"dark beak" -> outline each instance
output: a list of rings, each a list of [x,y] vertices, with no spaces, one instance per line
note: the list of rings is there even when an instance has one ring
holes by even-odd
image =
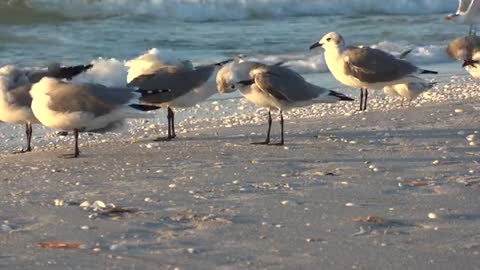
[[[323,45],[323,44],[318,42],[316,43],[314,43],[314,44],[310,46],[310,50],[312,50],[318,47],[324,46]]]
[[[472,60],[464,60],[464,63],[462,65],[463,68],[467,66],[472,66],[474,69],[478,63],[478,61]]]

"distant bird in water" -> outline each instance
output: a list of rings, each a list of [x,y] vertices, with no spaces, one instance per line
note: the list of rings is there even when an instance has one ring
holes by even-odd
[[[342,94],[307,82],[303,77],[296,72],[288,68],[277,65],[267,65],[255,62],[237,60],[237,61],[226,65],[218,72],[217,79],[217,85],[219,93],[227,93],[239,90],[245,98],[256,105],[264,107],[268,109],[268,126],[267,135],[265,141],[253,143],[254,144],[270,144],[270,135],[272,123],[271,110],[278,110],[280,114],[281,137],[280,142],[273,145],[284,145],[284,126],[283,111],[298,107],[303,107],[318,103],[334,103],[338,101],[353,101],[353,99]]]
[[[32,86],[30,93],[33,99],[31,107],[34,114],[39,121],[44,125],[48,127],[64,130],[74,130],[75,146],[74,153],[63,156],[69,158],[74,158],[78,157],[80,153],[78,145],[78,140],[79,132],[104,132],[112,130],[120,125],[125,118],[150,118],[143,112],[158,109],[158,106],[140,105],[140,99],[149,95],[159,93],[167,90],[147,91],[129,88],[109,87],[97,84],[90,84],[86,83],[78,84],[65,82],[49,77],[44,77],[37,83]]]
[[[128,83],[128,86],[135,87],[146,90],[168,89],[171,91],[164,93],[159,93],[155,95],[151,95],[141,98],[141,103],[150,105],[167,106],[168,134],[166,138],[157,138],[156,141],[164,140],[168,141],[176,137],[175,128],[174,112],[171,108],[184,108],[193,106],[205,100],[216,93],[216,85],[215,80],[218,70],[225,64],[233,60],[231,59],[221,62],[193,67],[189,61],[179,65],[160,65],[149,73],[137,77]]]
[[[322,47],[325,51],[325,57],[328,68],[336,79],[343,84],[351,87],[360,88],[360,111],[364,111],[367,109],[368,89],[381,89],[385,86],[415,82],[423,82],[424,80],[416,76],[422,74],[437,74],[437,72],[419,68],[405,60],[399,59],[392,55],[381,50],[367,47],[347,47],[343,38],[340,34],[333,32],[327,34],[318,42],[313,44],[310,48]]]
[[[458,20],[462,24],[469,24],[469,30],[468,35],[476,35],[476,25],[480,23],[480,0],[458,0],[458,7],[456,12],[448,15],[444,18],[447,20]]]

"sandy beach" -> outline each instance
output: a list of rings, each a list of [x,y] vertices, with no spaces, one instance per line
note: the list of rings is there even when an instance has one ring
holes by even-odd
[[[480,269],[480,209],[480,169],[479,125],[480,103],[479,84],[464,76],[454,76],[407,107],[400,108],[397,101],[385,97],[379,92],[374,93],[367,113],[356,113],[357,103],[315,106],[294,110],[286,114],[286,146],[253,146],[250,142],[263,140],[266,129],[265,112],[239,98],[206,102],[191,110],[179,111],[179,139],[169,142],[151,142],[166,122],[163,111],[153,119],[129,122],[122,133],[102,135],[81,135],[81,157],[73,160],[59,159],[59,155],[72,151],[72,136],[60,137],[52,130],[34,126],[33,153],[18,155],[9,154],[23,145],[23,126],[1,124],[0,187],[0,269]],[[38,246],[49,241],[73,242],[72,248],[58,249]],[[273,135],[279,134],[275,115]]]

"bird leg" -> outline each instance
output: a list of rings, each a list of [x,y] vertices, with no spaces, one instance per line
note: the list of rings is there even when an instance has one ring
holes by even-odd
[[[363,109],[363,88],[360,88],[360,107],[359,111],[362,111]]]
[[[280,118],[281,134],[281,139],[279,143],[272,144],[275,145],[280,146],[284,145],[284,122],[283,113],[280,109]]]
[[[403,107],[404,105],[404,99],[406,98],[402,97],[400,107]]]
[[[168,108],[168,113],[171,117],[171,129],[172,133],[171,138],[176,138],[175,127],[174,115],[174,111],[169,107]]]
[[[266,140],[262,142],[254,142],[250,144],[258,145],[265,144],[269,144],[270,140],[270,136],[272,123],[272,119],[270,109],[268,112],[268,127]]]
[[[79,131],[78,129],[74,129],[74,133],[75,145],[74,153],[72,154],[66,154],[61,157],[68,159],[71,158],[76,158],[78,157],[80,153],[78,143]]]
[[[367,107],[368,94],[368,90],[366,87],[365,89],[364,102],[363,111],[366,111]]]
[[[159,137],[153,140],[156,141],[169,141],[176,137],[174,126],[174,114],[173,110],[169,107],[167,107],[167,115],[168,129],[168,133],[167,137]]]
[[[33,129],[32,131],[32,125],[31,123],[27,123],[25,126],[26,133],[27,145],[26,149],[21,149],[23,150],[13,152],[13,154],[18,154],[22,153],[31,152],[31,142]]]

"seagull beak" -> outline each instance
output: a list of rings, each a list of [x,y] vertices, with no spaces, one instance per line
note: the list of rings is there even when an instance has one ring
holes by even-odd
[[[324,46],[323,45],[323,44],[319,42],[315,43],[314,44],[310,46],[310,50],[312,50],[318,47]]]
[[[450,14],[446,16],[445,19],[445,20],[449,21],[453,19],[455,17],[460,16],[457,14]]]
[[[237,82],[237,84],[240,84],[246,86],[254,84],[256,82],[252,79],[248,80],[245,80]]]

